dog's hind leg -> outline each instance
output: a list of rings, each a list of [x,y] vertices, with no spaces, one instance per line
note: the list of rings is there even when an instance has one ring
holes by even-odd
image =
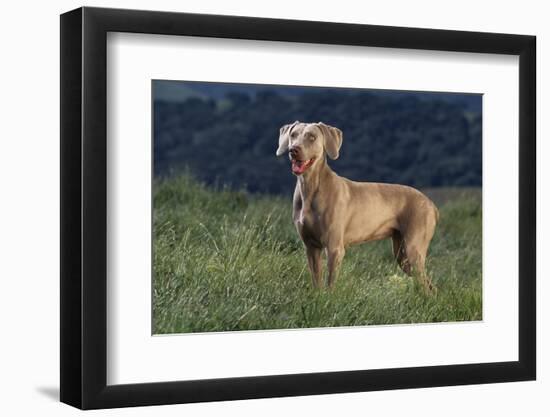
[[[410,265],[407,259],[405,248],[405,243],[401,234],[399,230],[395,230],[392,234],[392,246],[393,254],[397,262],[400,267],[407,275],[411,275],[411,270]]]
[[[425,263],[429,244],[433,235],[433,230],[425,229],[423,232],[414,234],[410,233],[404,236],[404,241],[406,261],[410,266],[410,270],[409,274],[414,276],[422,286],[424,290],[427,294],[432,294],[437,291],[426,271]]]

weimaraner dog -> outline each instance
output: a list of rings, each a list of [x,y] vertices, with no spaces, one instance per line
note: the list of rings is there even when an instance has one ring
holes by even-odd
[[[438,210],[432,201],[419,191],[408,186],[382,183],[356,182],[339,176],[328,166],[326,156],[334,160],[338,158],[343,139],[342,130],[322,123],[302,123],[298,121],[281,127],[277,157],[288,151],[292,172],[297,178],[293,201],[293,221],[305,246],[308,263],[314,287],[323,287],[321,252],[326,251],[328,271],[328,286],[332,287],[335,282],[339,266],[349,245],[389,238],[393,240],[393,253],[398,263],[405,273],[416,277],[427,293],[436,291],[425,270],[426,254],[439,217]]]

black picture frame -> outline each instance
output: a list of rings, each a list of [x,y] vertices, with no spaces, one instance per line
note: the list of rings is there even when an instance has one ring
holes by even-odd
[[[61,15],[61,309],[61,352],[61,401],[82,409],[105,408],[351,392],[533,380],[536,376],[536,258],[536,115],[536,38],[532,36],[274,19],[83,7]],[[519,361],[505,362],[299,374],[119,385],[107,385],[106,301],[107,297],[107,182],[106,41],[108,32],[122,32],[362,46],[517,55],[519,59],[519,272]]]

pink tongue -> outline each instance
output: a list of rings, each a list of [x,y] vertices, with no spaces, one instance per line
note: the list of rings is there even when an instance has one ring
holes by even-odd
[[[301,174],[305,171],[306,165],[306,163],[299,161],[292,161],[292,169],[293,173],[297,174]]]

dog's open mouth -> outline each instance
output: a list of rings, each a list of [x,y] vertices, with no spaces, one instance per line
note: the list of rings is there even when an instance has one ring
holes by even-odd
[[[300,175],[304,173],[313,163],[315,159],[316,158],[312,158],[310,159],[305,161],[301,161],[296,159],[291,159],[292,167],[292,172],[297,175]]]

